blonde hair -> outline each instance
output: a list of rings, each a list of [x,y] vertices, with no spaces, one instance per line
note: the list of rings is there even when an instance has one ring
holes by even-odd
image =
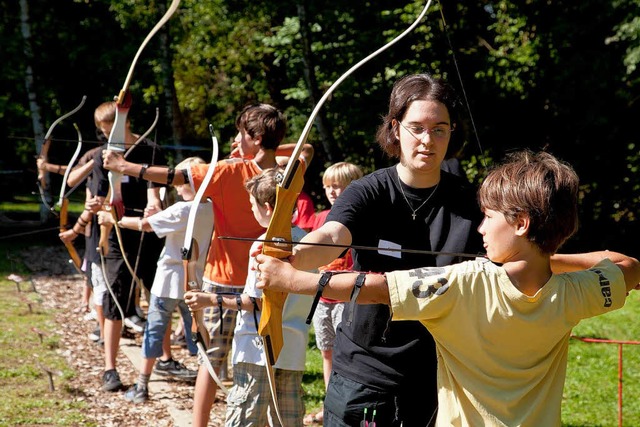
[[[335,182],[342,186],[346,187],[352,181],[362,178],[364,174],[361,168],[354,164],[347,162],[338,162],[328,167],[323,175],[322,181],[324,186],[328,186]]]

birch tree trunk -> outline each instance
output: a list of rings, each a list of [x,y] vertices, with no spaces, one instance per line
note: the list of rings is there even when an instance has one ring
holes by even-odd
[[[25,86],[28,97],[32,121],[32,125],[36,148],[36,152],[40,153],[42,145],[44,141],[44,132],[34,83],[33,70],[31,65],[33,57],[31,42],[30,21],[27,0],[19,0],[20,10],[21,31],[24,45],[23,51],[25,56]],[[42,202],[40,210],[40,219],[41,223],[45,222],[50,218],[51,214],[46,205],[52,206],[52,199],[50,189],[50,178],[48,172],[45,175],[45,184],[43,190],[46,203]]]

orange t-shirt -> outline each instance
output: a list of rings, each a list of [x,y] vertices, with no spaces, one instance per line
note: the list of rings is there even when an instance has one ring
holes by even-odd
[[[257,238],[266,231],[257,222],[252,212],[248,193],[244,186],[248,179],[260,173],[261,169],[254,161],[238,159],[227,159],[217,162],[215,171],[204,195],[213,201],[214,217],[214,228],[204,273],[205,278],[218,284],[243,287],[245,283],[248,270],[249,252],[252,242],[217,239],[218,236]],[[198,164],[191,167],[190,173],[196,192],[202,182],[208,170],[209,164]]]

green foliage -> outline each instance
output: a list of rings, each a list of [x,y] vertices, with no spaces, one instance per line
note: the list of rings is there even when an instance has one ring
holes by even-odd
[[[592,249],[608,247],[640,254],[624,237],[640,234],[640,223],[635,214],[640,196],[636,120],[640,112],[639,93],[638,0],[550,2],[541,7],[538,2],[503,0],[496,2],[436,2],[416,28],[401,41],[347,78],[321,108],[308,139],[317,153],[307,173],[305,188],[319,205],[324,202],[320,177],[326,166],[342,159],[360,164],[368,172],[395,163],[380,152],[374,138],[394,80],[409,73],[428,72],[448,79],[463,96],[464,109],[459,140],[449,150],[472,168],[466,172],[473,182],[479,182],[486,170],[478,158],[499,159],[510,150],[522,148],[547,149],[575,166],[583,185],[581,212],[582,229],[571,243],[573,248]],[[425,5],[421,0],[391,1],[262,2],[209,0],[183,0],[176,14],[146,48],[137,65],[131,88],[134,104],[130,115],[134,129],[146,129],[158,105],[162,115],[158,128],[159,142],[172,147],[169,157],[176,160],[191,154],[185,147],[209,150],[208,124],[213,123],[226,155],[235,132],[234,121],[240,108],[250,102],[272,102],[288,115],[287,143],[297,141],[311,111],[330,85],[355,63],[405,30]],[[19,3],[0,0],[4,13],[0,19],[0,33],[3,38],[0,67],[4,79],[0,86],[0,132],[9,143],[0,163],[2,170],[21,170],[3,180],[2,197],[33,192],[35,147],[29,98],[24,87],[24,71],[29,64],[34,71],[35,100],[39,106],[44,129],[85,94],[89,95],[87,106],[75,117],[85,135],[86,149],[93,147],[92,108],[117,94],[137,48],[169,4],[168,0],[146,2],[131,0],[61,0],[60,7],[50,8],[46,3],[29,2],[33,58],[28,65],[20,28]],[[57,139],[74,139],[71,123],[60,124],[51,151],[52,161],[64,163],[71,157],[72,145]]]

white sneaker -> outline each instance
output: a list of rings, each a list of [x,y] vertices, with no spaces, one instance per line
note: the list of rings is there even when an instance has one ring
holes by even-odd
[[[85,321],[96,320],[97,318],[97,314],[95,310],[95,309],[92,308],[90,312],[86,314],[85,315],[83,318]]]
[[[145,320],[136,315],[134,315],[124,319],[124,324],[129,328],[138,333],[142,333],[144,331],[144,327],[146,322]]]

